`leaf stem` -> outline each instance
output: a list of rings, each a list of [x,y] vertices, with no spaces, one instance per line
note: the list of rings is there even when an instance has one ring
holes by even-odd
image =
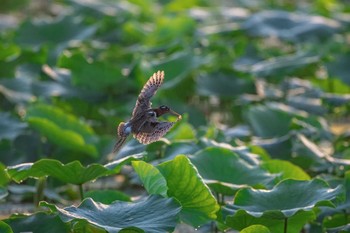
[[[39,202],[42,200],[43,200],[45,186],[46,184],[46,177],[42,177],[38,179],[36,183],[36,193],[34,195],[34,204],[37,208],[39,206]]]
[[[84,195],[83,184],[82,184],[77,185],[79,186],[79,190],[81,201],[84,199]]]
[[[285,218],[284,221],[284,233],[287,233],[288,219],[289,218]]]

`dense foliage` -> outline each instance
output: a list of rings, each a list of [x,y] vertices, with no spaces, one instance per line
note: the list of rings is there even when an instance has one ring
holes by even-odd
[[[328,0],[308,1],[214,1],[90,0],[22,1],[24,0],[2,1],[0,22],[0,233],[20,232],[187,232],[196,230],[200,232],[239,231],[244,233],[281,232],[287,233],[310,232],[348,232],[350,228],[350,151],[349,147],[350,57],[350,5],[345,1]],[[111,153],[118,123],[128,120],[140,90],[149,77],[158,70],[165,70],[165,82],[152,101],[154,106],[166,104],[184,116],[161,141],[145,146],[131,138],[118,154]]]

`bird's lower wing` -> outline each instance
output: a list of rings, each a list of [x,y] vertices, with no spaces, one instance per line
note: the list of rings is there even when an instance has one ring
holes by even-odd
[[[153,127],[152,130],[147,130],[147,132],[142,131],[135,134],[134,133],[134,138],[138,140],[139,142],[143,144],[148,144],[157,141],[167,133],[174,124],[174,122],[154,122],[156,123],[152,123],[148,126],[146,127]]]

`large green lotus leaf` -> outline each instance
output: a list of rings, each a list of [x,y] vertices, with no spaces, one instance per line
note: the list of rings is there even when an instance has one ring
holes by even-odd
[[[303,169],[306,169],[316,171],[327,169],[331,166],[330,159],[319,147],[319,146],[314,143],[301,134],[290,134],[281,137],[268,140],[260,140],[255,142],[255,144],[264,148],[273,158],[287,160],[298,166]],[[333,162],[341,162],[332,158]]]
[[[267,151],[269,155],[273,158],[286,160],[290,160],[291,159],[292,151],[293,146],[292,135],[288,134],[281,137],[277,137],[270,139],[257,139],[254,141],[254,145],[262,148],[266,151]]]
[[[0,232],[5,233],[13,233],[13,232],[10,226],[4,222],[2,221],[0,221]]]
[[[344,83],[348,85],[349,87],[350,83],[350,80],[348,75],[347,70],[350,64],[349,60],[350,58],[350,54],[348,50],[347,51],[346,53],[338,54],[334,57],[336,58],[330,62],[329,62],[326,64],[327,68],[327,72],[328,70],[330,76],[333,77],[340,79]]]
[[[211,147],[200,151],[194,155],[190,156],[191,162],[195,165],[199,172],[205,179],[212,180],[216,180],[220,182],[226,182],[231,184],[240,185],[246,185],[255,186],[262,185],[267,186],[272,185],[275,175],[272,175],[260,167],[249,164],[244,160],[240,158],[238,154],[228,149],[215,147]]]
[[[291,97],[287,99],[286,104],[290,106],[299,110],[305,111],[313,115],[322,116],[326,114],[328,110],[326,108],[322,103],[321,101],[315,101],[315,98],[313,98],[309,96],[308,97],[306,93],[306,96],[301,96]]]
[[[350,232],[350,225],[348,224],[346,225],[344,225],[340,227],[332,228],[328,228],[326,232],[329,233],[346,233]],[[343,216],[344,219],[344,214],[342,214]]]
[[[241,230],[248,227],[252,225],[263,225],[268,228],[272,232],[285,232],[285,223],[287,226],[286,233],[299,233],[305,224],[315,219],[316,217],[314,211],[303,211],[301,210],[289,218],[284,218],[280,215],[280,211],[270,211],[258,218],[250,215],[243,210],[239,210],[233,215],[227,216],[225,224],[237,230]]]
[[[298,69],[303,68],[311,64],[317,63],[321,59],[317,56],[304,53],[295,53],[297,54],[286,55],[278,57],[273,57],[256,63],[250,66],[250,73],[255,76],[259,77],[282,76],[289,74]],[[236,69],[239,69],[239,67],[235,66]]]
[[[132,165],[135,171],[138,175],[145,188],[149,194],[158,194],[164,197],[167,197],[167,193],[168,189],[166,180],[164,177],[157,168],[152,165],[142,161],[134,161],[133,160]]]
[[[309,41],[320,40],[320,38],[330,37],[340,29],[341,25],[338,21],[328,18],[320,16],[314,16],[310,15],[278,10],[266,10],[264,11],[260,11],[250,16],[243,25],[249,34],[255,36],[276,37],[290,41],[297,42]]]
[[[69,129],[79,134],[87,140],[91,138],[90,137],[94,136],[94,132],[92,128],[89,126],[83,123],[77,119],[74,115],[68,114],[61,109],[53,106],[41,104],[36,105],[32,106],[27,110],[26,116],[27,118],[34,117],[43,118],[47,119],[61,127],[65,129]]]
[[[234,212],[240,209],[244,210],[249,214],[255,217],[260,217],[265,213],[269,211],[277,211],[275,215],[284,218],[288,218],[294,215],[298,210],[309,211],[318,206],[324,206],[335,207],[334,202],[340,202],[344,193],[341,185],[333,189],[332,190],[324,180],[316,179],[309,181],[303,181],[288,179],[282,181],[270,190],[263,190],[248,188],[244,188],[238,191],[235,197],[233,205],[228,205],[227,208]]]
[[[79,161],[74,161],[67,164],[62,164],[60,161],[51,159],[42,159],[34,163],[26,163],[13,166],[7,168],[7,173],[9,174],[10,178],[17,182],[21,182],[29,177],[38,178],[45,176],[51,176],[56,178],[64,182],[78,185],[98,178],[99,177],[113,174],[118,173],[123,165],[129,163],[137,158],[133,156],[129,156],[119,160],[115,161],[104,166],[100,164],[91,164],[85,168]]]
[[[96,202],[89,198],[85,199],[78,207],[73,206],[62,209],[54,205],[43,202],[39,205],[48,207],[53,211],[58,212],[61,219],[65,222],[80,220],[84,220],[96,226],[103,228],[109,232],[112,233],[120,232],[123,228],[134,227],[144,230],[146,232],[158,233],[172,231],[175,227],[178,221],[178,217],[181,207],[177,201],[172,198],[166,198],[156,195],[154,196],[150,196],[146,199],[134,203],[124,202],[115,202],[109,205],[107,205]]]
[[[66,183],[78,184],[82,184],[88,181],[93,180],[101,176],[106,174],[109,170],[102,165],[98,164],[92,164],[87,167],[83,167],[79,161],[74,161],[67,164],[62,164],[59,160],[46,159],[42,159],[34,163],[21,164],[10,167],[8,167],[7,171],[11,178],[17,182],[21,182],[29,177],[39,178],[45,176],[51,176],[56,178]]]
[[[71,70],[72,74],[72,81],[74,86],[79,87],[84,87],[93,90],[101,91],[107,88],[114,87],[121,85],[125,80],[122,80],[122,75],[120,69],[105,62],[101,61],[92,61],[88,62],[81,53],[77,53],[73,54],[64,54],[59,58],[58,65],[60,67],[67,68]]]
[[[67,72],[67,69],[63,68],[51,67],[45,64],[42,68],[42,72],[44,72],[47,76],[51,78],[52,82],[33,82],[33,90],[36,95],[45,96],[61,96],[70,98],[75,97],[83,100],[86,105],[83,106],[91,104],[90,100],[94,101],[99,99],[105,93],[99,93],[90,89],[82,88],[81,86],[77,87],[72,85],[72,72]],[[80,102],[78,107],[81,108],[82,103]],[[74,106],[71,107],[74,108]]]
[[[234,196],[237,191],[244,187],[250,187],[247,185],[238,185],[230,183],[225,182],[221,182],[217,180],[212,180],[204,179],[205,183],[207,184],[210,189],[216,193],[219,193],[223,195],[224,196]]]
[[[213,73],[215,74],[205,75],[199,76],[196,80],[196,88],[199,95],[205,96],[209,96],[230,97],[236,97],[244,93],[253,93],[254,89],[254,85],[253,81],[246,79],[241,78],[234,74]]]
[[[345,230],[341,228],[343,228],[346,226],[350,227],[348,224],[350,221],[350,216],[346,214],[343,213],[345,212],[340,212],[342,213],[337,213],[326,217],[326,218],[323,219],[323,224],[322,222],[323,227],[327,229],[327,232],[332,232],[332,230],[336,230],[333,232],[342,232],[339,230]]]
[[[122,201],[131,201],[131,198],[127,195],[121,192],[114,190],[93,190],[85,192],[84,193],[84,198],[88,198],[89,197],[91,198],[95,201],[100,202],[104,204],[110,204],[113,202],[117,200]]]
[[[9,102],[16,103],[25,103],[31,101],[35,98],[32,92],[31,87],[31,80],[24,78],[18,77],[20,78],[6,79],[0,79],[0,92]]]
[[[326,130],[324,124],[320,122],[318,118],[310,116],[305,112],[301,111],[298,111],[295,109],[283,104],[272,103],[268,103],[265,105],[257,105],[251,106],[247,109],[246,114],[247,120],[250,125],[257,136],[265,138],[269,138],[281,136],[286,135],[290,131],[290,127],[293,118],[304,121],[317,129],[321,131]]]
[[[86,220],[82,220],[78,219],[71,224],[70,223],[71,231],[69,232],[90,233],[106,233],[106,230],[100,227],[93,225]],[[131,231],[130,233],[143,233],[145,232],[139,229],[137,227],[135,231]],[[121,230],[120,232],[122,232]]]
[[[70,150],[84,153],[93,157],[97,157],[97,150],[95,146],[87,144],[81,136],[75,132],[68,130],[63,129],[59,126],[50,121],[46,119],[35,117],[31,117],[26,120],[30,126],[40,132],[42,135],[46,136],[48,140],[57,145],[66,149]]]
[[[243,229],[243,230],[239,232],[241,233],[271,233],[269,229],[266,227],[262,225],[252,225],[248,227]]]
[[[4,113],[0,113],[0,129],[1,127],[0,136],[0,140],[3,139],[7,139],[12,140],[16,138],[17,136],[21,134],[26,126],[26,123],[24,123],[10,116],[10,114],[8,113],[2,112]]]
[[[10,102],[17,103],[26,103],[31,102],[38,96],[45,98],[61,96],[64,97],[76,97],[84,99],[85,102],[87,98],[91,99],[95,99],[103,94],[101,93],[99,94],[91,90],[87,90],[80,88],[72,86],[71,81],[71,74],[65,69],[53,69],[46,65],[42,66],[42,72],[43,72],[50,77],[52,81],[42,80],[31,78],[27,78],[29,77],[38,76],[41,71],[38,67],[38,70],[34,72],[30,70],[30,66],[24,66],[19,66],[16,70],[16,74],[21,74],[12,79],[0,79],[0,91]]]
[[[39,46],[45,43],[60,44],[66,44],[73,40],[82,40],[87,38],[94,34],[96,30],[96,26],[85,26],[82,22],[83,19],[76,17],[67,15],[67,16],[58,18],[54,21],[49,22],[47,21],[35,22],[25,21],[16,32],[16,41],[20,44],[35,46]]]
[[[166,179],[168,188],[168,196],[176,198],[182,204],[182,210],[180,216],[183,221],[195,227],[197,227],[207,222],[212,219],[216,219],[216,213],[219,209],[217,202],[210,190],[205,184],[202,178],[198,173],[197,170],[185,155],[179,155],[172,160],[163,163],[157,166],[159,170]]]
[[[326,160],[327,155],[320,149],[318,145],[317,145],[302,134],[298,134],[294,137],[293,142],[293,151],[292,149],[293,155],[291,161],[296,164],[302,168],[306,169],[319,170],[318,168],[325,168],[329,167],[329,165]]]
[[[20,53],[18,54],[13,54],[6,58],[6,60],[0,60],[0,77],[6,77],[6,79],[1,80],[1,84],[4,84],[4,86],[8,86],[5,84],[10,84],[12,81],[8,82],[10,77],[23,78],[24,74],[22,73],[18,73],[20,68],[24,66],[27,67],[36,67],[40,71],[40,65],[46,62],[47,60],[48,51],[47,47],[44,46],[40,47],[31,47],[21,48]],[[11,101],[19,98],[14,96],[17,94],[22,94],[20,93],[12,93],[11,90],[2,89],[1,92]],[[28,100],[21,99],[26,102],[34,100],[32,99],[26,99]],[[33,76],[29,77],[26,78],[35,79]],[[21,89],[21,87],[18,87],[17,90]],[[7,42],[5,44],[9,45]],[[6,56],[10,54],[4,55]],[[1,54],[2,50],[0,53]]]
[[[49,176],[54,177],[66,183],[78,184],[82,184],[95,179],[106,174],[108,169],[103,166],[99,164],[92,164],[86,167],[82,166],[82,164],[78,161],[74,161],[66,164],[62,164],[62,163],[56,160],[43,159],[34,163],[31,169],[34,174],[44,174]]]
[[[32,215],[13,215],[9,218],[4,220],[3,221],[12,227],[13,232],[28,232],[39,233],[43,232],[58,233],[70,233],[68,225],[61,221],[61,219],[56,215],[52,215],[41,212],[39,212]]]
[[[261,167],[274,174],[281,174],[275,182],[280,181],[285,179],[304,180],[310,180],[310,176],[303,170],[299,167],[295,165],[288,161],[278,160],[270,160],[268,161],[264,161],[261,165]]]
[[[63,14],[62,13],[63,17],[55,17],[56,20],[50,21],[45,20],[39,21],[24,21],[20,26],[18,30],[16,30],[15,39],[16,42],[24,47],[28,47],[32,46],[36,47],[45,46],[49,49],[49,63],[55,64],[57,58],[59,54],[61,54],[64,49],[69,46],[71,42],[78,42],[86,39],[90,37],[95,33],[97,29],[97,25],[87,25],[83,23],[83,17],[77,17],[73,15]]]
[[[22,163],[24,164],[20,164],[13,166],[11,166],[7,167],[6,171],[7,171],[9,177],[16,182],[20,183],[21,182],[29,177],[30,177],[31,168],[33,164],[34,163]]]
[[[79,121],[76,117],[70,114],[64,112],[60,109],[52,106],[44,105],[35,105],[28,109],[26,118],[30,126],[34,128],[39,131],[42,135],[46,136],[50,141],[64,148],[68,149],[82,152],[93,157],[97,157],[98,153],[96,147],[92,143],[96,141],[96,139],[93,130],[88,126]]]
[[[342,181],[345,188],[345,193],[346,193],[345,197],[345,201],[341,205],[337,206],[337,209],[340,210],[348,209],[350,206],[350,171],[346,171],[345,173],[345,177],[342,179],[340,180]]]
[[[254,105],[249,107],[246,114],[247,116],[247,120],[250,125],[255,133],[256,136],[263,137],[270,137],[283,136],[289,132],[289,125],[293,116],[296,113],[291,113],[291,111],[286,111],[282,108],[272,108],[268,106],[258,105]]]

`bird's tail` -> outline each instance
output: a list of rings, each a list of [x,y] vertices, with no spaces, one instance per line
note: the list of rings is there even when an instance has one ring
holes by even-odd
[[[119,137],[119,138],[114,147],[113,152],[114,153],[118,152],[121,148],[125,142],[127,138],[128,137]]]
[[[114,153],[118,152],[121,148],[125,142],[127,138],[128,134],[125,133],[125,124],[126,123],[122,122],[118,125],[117,132],[118,138],[119,138],[114,147],[113,152]]]

